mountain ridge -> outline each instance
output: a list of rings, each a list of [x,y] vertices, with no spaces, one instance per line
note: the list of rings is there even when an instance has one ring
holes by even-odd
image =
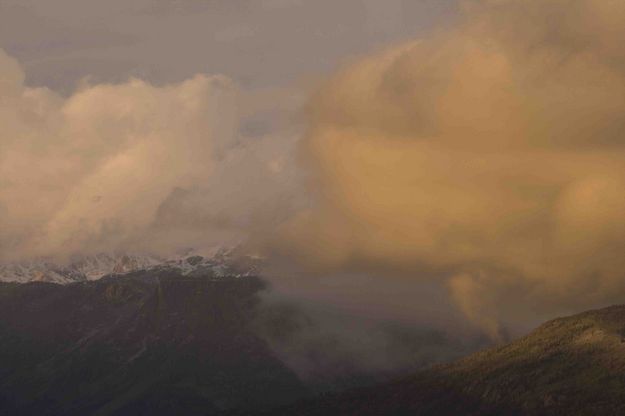
[[[10,262],[0,264],[0,282],[26,283],[31,282],[45,282],[63,284],[97,280],[109,275],[122,275],[126,273],[142,270],[148,270],[171,269],[178,270],[184,275],[205,273],[210,272],[218,276],[235,275],[250,275],[258,272],[260,260],[249,256],[235,255],[236,248],[220,248],[208,253],[199,253],[193,250],[189,250],[184,253],[168,257],[149,254],[117,252],[74,256],[68,261],[62,262],[44,258]]]
[[[509,415],[544,416],[551,415],[584,416],[625,414],[625,305],[614,305],[548,321],[527,335],[508,344],[483,350],[451,363],[438,365],[413,375],[387,384],[355,390],[346,393],[325,395],[312,400],[307,400],[263,415],[296,414],[301,416],[402,415],[442,416],[461,415],[482,416]]]
[[[142,270],[119,276],[108,276],[95,281],[61,285],[43,282],[0,284],[0,415],[136,415],[220,415],[228,409],[276,405],[304,395],[305,389],[295,374],[277,358],[265,342],[252,330],[251,325],[265,282],[254,276],[183,275],[180,270],[166,268],[158,270]]]

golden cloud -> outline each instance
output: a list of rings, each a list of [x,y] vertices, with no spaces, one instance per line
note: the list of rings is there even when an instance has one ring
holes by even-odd
[[[600,0],[495,0],[465,2],[463,22],[450,30],[361,59],[338,72],[316,95],[310,105],[311,128],[302,146],[306,164],[311,168],[313,190],[318,197],[318,206],[291,222],[285,231],[289,244],[318,266],[339,268],[364,261],[392,270],[408,270],[413,276],[446,276],[451,294],[467,315],[496,335],[499,323],[529,313],[545,313],[615,301],[625,294],[625,205],[625,59],[625,2]]]

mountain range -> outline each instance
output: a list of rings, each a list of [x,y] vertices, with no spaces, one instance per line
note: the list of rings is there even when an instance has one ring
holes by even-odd
[[[233,256],[232,251],[222,250],[210,256],[191,255],[165,260],[154,257],[102,256],[64,267],[76,274],[60,274],[56,265],[36,263],[12,282],[0,282],[0,415],[232,415],[276,416],[283,415],[319,416],[416,415],[430,416],[559,415],[625,415],[625,306],[616,306],[549,321],[526,336],[504,345],[489,348],[453,361],[398,375],[393,381],[375,382],[375,377],[362,382],[362,373],[343,373],[341,377],[361,377],[351,385],[345,382],[337,392],[336,377],[318,377],[316,384],[304,379],[285,354],[306,339],[297,335],[306,319],[295,309],[266,306],[261,295],[268,285],[257,275],[259,259]],[[315,339],[300,347],[297,358],[326,371],[340,370],[341,361],[324,360],[323,353],[333,348],[333,339]],[[419,335],[413,344],[446,349],[449,344],[437,334]],[[30,279],[34,270],[43,270],[50,279]],[[18,271],[14,265],[1,270]],[[320,379],[330,387],[319,386]]]
[[[0,264],[0,282],[15,282],[19,283],[36,282],[45,282],[63,284],[96,280],[108,275],[120,275],[134,271],[171,269],[180,271],[183,275],[196,274],[201,274],[207,271],[220,275],[252,274],[256,272],[260,263],[256,258],[238,256],[235,263],[233,254],[237,248],[218,248],[207,254],[200,255],[191,250],[179,255],[166,257],[149,254],[138,254],[119,252],[74,256],[68,260],[62,261],[43,258],[9,262]]]

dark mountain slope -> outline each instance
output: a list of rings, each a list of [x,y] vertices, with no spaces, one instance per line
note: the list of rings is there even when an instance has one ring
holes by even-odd
[[[0,284],[0,415],[103,415],[216,414],[228,409],[275,405],[300,397],[304,391],[297,377],[275,357],[265,343],[249,328],[258,301],[257,292],[263,288],[262,282],[255,277],[219,278],[212,276],[185,277],[173,270],[155,272],[136,272],[123,276],[64,286],[43,283],[19,284]]]
[[[296,404],[269,414],[281,415],[294,414],[305,416],[358,415],[519,415],[625,415],[625,306],[615,306],[548,322],[527,336],[508,345],[479,352],[452,364],[436,367],[408,378],[385,385],[353,391],[344,394],[330,395]]]

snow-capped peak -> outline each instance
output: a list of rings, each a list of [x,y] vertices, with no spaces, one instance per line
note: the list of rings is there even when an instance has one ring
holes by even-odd
[[[140,270],[153,270],[174,269],[184,275],[209,274],[216,277],[249,275],[258,272],[258,261],[249,257],[240,257],[235,260],[233,254],[234,249],[225,249],[221,248],[206,255],[200,255],[190,249],[183,254],[167,258],[153,255],[120,253],[102,253],[94,255],[87,255],[75,256],[68,261],[62,264],[46,259],[41,259],[0,264],[0,282],[12,282],[25,283],[35,281],[41,281],[62,284],[84,281],[95,280],[107,275],[119,275]]]

